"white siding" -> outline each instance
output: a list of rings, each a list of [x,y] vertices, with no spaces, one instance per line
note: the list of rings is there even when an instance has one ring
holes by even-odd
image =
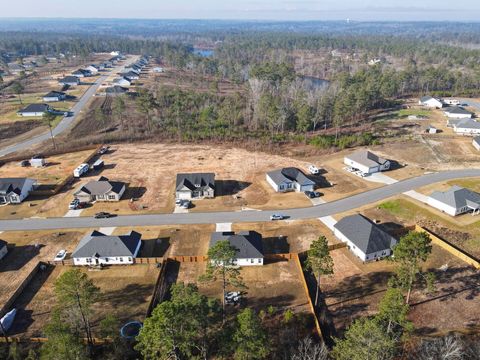
[[[276,192],[279,192],[279,188],[277,184],[272,180],[268,174],[267,173],[266,178],[267,182],[271,185]]]
[[[428,197],[428,205],[429,205],[435,208],[452,216],[454,216],[458,215],[458,213],[457,209],[437,200],[430,197]]]
[[[236,265],[241,266],[262,266],[263,264],[263,259],[261,258],[246,258],[244,259],[237,259],[236,264]]]
[[[102,257],[97,259],[93,258],[75,258],[73,259],[74,263],[74,265],[80,266],[97,265],[101,264],[110,265],[126,265],[133,264],[133,257],[124,256],[122,257]]]
[[[460,128],[454,125],[454,130],[456,133],[463,134],[480,134],[480,129],[461,128]]]
[[[346,243],[350,251],[363,261],[371,261],[384,258],[385,257],[390,256],[392,252],[391,249],[387,249],[377,252],[366,254],[361,250],[347,237],[342,233],[338,229],[334,228],[334,235],[341,241]]]
[[[370,168],[371,167],[366,166],[355,161],[347,157],[345,157],[344,160],[344,164],[351,167],[359,170],[363,173],[368,174],[374,173],[379,171],[379,170],[378,166]]]

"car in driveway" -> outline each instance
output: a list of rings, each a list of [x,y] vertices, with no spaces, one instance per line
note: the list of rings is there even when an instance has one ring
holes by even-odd
[[[308,166],[308,172],[309,170],[310,174],[315,175],[319,174],[320,171],[317,166],[316,166],[312,164]]]
[[[282,220],[286,217],[284,215],[280,214],[273,214],[270,216],[270,220],[273,221],[278,220]]]
[[[75,210],[79,208],[80,206],[80,201],[77,199],[72,200],[69,204],[69,207],[67,207],[71,210]]]
[[[65,249],[63,249],[59,251],[54,258],[54,261],[62,261],[66,258],[67,252]]]
[[[110,148],[109,146],[103,146],[98,150],[98,154],[101,155],[106,154]]]
[[[98,212],[100,213],[96,213],[94,216],[95,219],[103,219],[112,217],[113,215],[107,212]]]

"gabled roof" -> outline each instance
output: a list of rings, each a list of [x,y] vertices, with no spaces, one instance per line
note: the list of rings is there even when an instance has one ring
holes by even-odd
[[[0,239],[0,250],[4,248],[5,247],[7,247],[7,242],[3,240]]]
[[[467,115],[473,115],[473,113],[461,107],[449,107],[445,109],[444,108],[444,113],[456,114]]]
[[[456,209],[460,209],[466,206],[476,210],[480,208],[480,194],[472,191],[468,189],[457,186],[452,186],[450,189],[444,192],[436,191],[431,194],[430,197],[431,198],[447,205]]]
[[[20,196],[21,192],[21,191],[27,181],[28,182],[35,183],[35,180],[27,178],[0,178],[0,194],[5,195],[10,194],[8,193],[13,192]]]
[[[176,181],[176,190],[180,190],[184,187],[186,187],[190,190],[193,191],[197,189],[203,189],[208,188],[215,189],[215,173],[181,173],[177,174]]]
[[[334,228],[341,232],[345,236],[359,249],[365,254],[369,254],[385,250],[390,249],[397,243],[397,240],[367,218],[359,214],[345,217],[339,221],[334,226]]]
[[[420,102],[425,103],[429,101],[434,100],[438,102],[442,103],[442,101],[440,99],[432,97],[433,96],[424,96],[420,98]]]
[[[92,195],[103,195],[110,192],[114,193],[119,194],[126,184],[122,182],[109,181],[106,177],[100,177],[99,181],[91,181],[81,187],[75,194],[82,192]]]
[[[121,74],[124,75],[122,76],[126,78],[133,77],[139,77],[139,74],[135,73],[137,72],[130,71],[126,73]]]
[[[468,119],[461,119],[455,122],[456,121],[449,122],[454,128],[471,129],[480,129],[480,122],[478,122],[470,118],[466,118]]]
[[[373,153],[367,150],[359,150],[349,155],[345,156],[347,158],[358,163],[368,167],[372,167],[380,165],[384,165],[388,160],[380,157]]]
[[[124,81],[129,82],[127,83],[131,84],[131,80],[128,79],[124,77],[120,77],[122,78],[118,78],[114,79],[114,83],[120,83]]]
[[[217,242],[224,240],[228,240],[231,246],[237,249],[236,259],[255,258],[264,258],[263,252],[262,235],[254,231],[244,231],[237,234],[233,232],[216,232],[212,233],[210,243],[210,247],[214,246]]]
[[[52,91],[43,96],[46,98],[51,97],[58,97],[67,95],[63,92],[56,91]]]
[[[79,83],[80,81],[77,77],[73,76],[67,76],[59,80],[59,82],[64,83]]]
[[[268,172],[267,175],[278,185],[282,183],[287,183],[296,182],[302,186],[315,185],[315,182],[310,179],[300,170],[296,168],[292,167],[287,167],[289,168],[285,168]]]
[[[19,113],[28,113],[37,112],[37,113],[41,112],[45,112],[49,110],[49,105],[45,104],[30,104],[23,109],[19,110]]]
[[[80,242],[72,254],[73,258],[103,257],[134,256],[136,248],[141,240],[141,234],[131,230],[129,234],[117,236],[112,236],[106,235],[98,231],[93,231],[81,239]]]
[[[478,145],[480,145],[480,136],[476,136],[478,137],[474,137],[472,141]]]
[[[116,85],[115,85],[111,87],[108,87],[105,89],[106,93],[110,93],[121,94],[129,91],[127,90],[129,89]]]

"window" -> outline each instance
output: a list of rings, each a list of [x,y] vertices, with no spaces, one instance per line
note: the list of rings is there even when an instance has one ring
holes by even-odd
[[[92,259],[91,258],[87,258],[86,261],[87,263],[91,263],[92,261]]]
[[[254,262],[254,259],[250,259],[250,261],[253,265]]]
[[[258,259],[258,262],[259,264],[263,262],[262,261],[261,259]]]
[[[116,198],[116,196],[114,195],[108,195],[108,199],[111,200],[115,200]]]
[[[123,262],[123,258],[121,256],[119,259],[120,262]]]
[[[283,190],[284,189],[284,185],[279,185],[279,190]]]

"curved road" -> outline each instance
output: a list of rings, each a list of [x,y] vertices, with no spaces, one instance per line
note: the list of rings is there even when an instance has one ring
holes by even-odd
[[[144,226],[188,224],[234,223],[243,222],[255,222],[268,221],[271,213],[281,213],[293,220],[302,219],[317,218],[336,214],[351,210],[424,186],[444,181],[466,177],[480,177],[480,169],[466,169],[460,170],[445,171],[428,174],[405,180],[345,198],[313,207],[283,210],[228,212],[173,214],[124,215],[107,219],[95,219],[91,217],[61,218],[32,218],[20,220],[0,220],[0,231],[25,230],[47,230],[73,228],[136,226]]]

